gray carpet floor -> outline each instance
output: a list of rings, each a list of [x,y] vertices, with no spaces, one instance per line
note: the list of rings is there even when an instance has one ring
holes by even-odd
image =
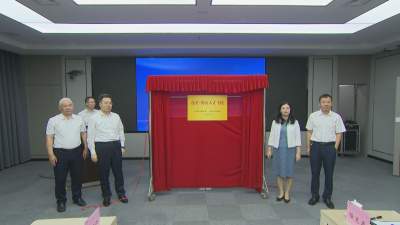
[[[320,210],[326,208],[324,204],[320,203],[315,206],[309,206],[307,202],[310,196],[310,173],[309,162],[308,158],[303,158],[300,162],[296,163],[294,185],[290,203],[276,202],[276,189],[274,179],[269,176],[270,195],[268,199],[262,199],[259,194],[252,190],[236,188],[230,189],[214,189],[206,191],[195,189],[180,189],[165,193],[157,194],[156,201],[148,202],[146,197],[148,186],[148,160],[125,160],[123,164],[127,193],[129,204],[123,204],[116,201],[108,208],[101,208],[101,214],[105,216],[117,216],[119,225],[315,225],[319,224]],[[47,161],[34,161],[0,171],[0,225],[29,225],[36,219],[53,218],[86,217],[92,212],[93,208],[84,209],[72,204],[68,193],[67,211],[63,213],[58,213],[55,208],[53,171]],[[343,209],[347,200],[356,199],[363,204],[365,209],[400,210],[400,178],[391,175],[393,165],[369,158],[343,157],[338,158],[335,171],[333,201],[338,209]],[[100,186],[83,188],[83,198],[92,206],[101,203]],[[323,170],[321,176],[321,190],[323,187]],[[271,163],[267,161],[267,172]]]

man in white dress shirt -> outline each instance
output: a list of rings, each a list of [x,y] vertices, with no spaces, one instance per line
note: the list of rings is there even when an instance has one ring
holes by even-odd
[[[319,183],[321,167],[323,166],[325,174],[325,183],[323,195],[322,194],[323,200],[327,207],[333,209],[334,205],[331,200],[333,185],[333,176],[337,152],[342,138],[342,133],[346,131],[342,118],[336,113],[332,111],[332,98],[328,93],[320,96],[319,100],[320,104],[320,110],[315,112],[310,115],[306,125],[307,133],[307,150],[310,157],[311,170],[312,174],[311,187],[311,192],[312,196],[308,203],[311,205],[315,205],[319,200]]]
[[[111,112],[112,108],[112,96],[107,94],[102,94],[99,98],[100,111],[93,116],[89,121],[88,130],[88,142],[92,160],[94,162],[98,162],[99,168],[100,180],[104,206],[109,206],[111,202],[111,193],[109,181],[110,167],[114,175],[115,185],[115,189],[119,199],[123,203],[127,203],[128,199],[125,194],[123,173],[122,168],[122,156],[125,152],[125,143],[124,128],[121,120],[118,114]]]
[[[91,183],[91,185],[96,184],[92,182],[95,182],[99,185],[99,178],[97,165],[93,162],[91,160],[89,156],[84,162],[83,164],[82,175],[82,183]],[[85,109],[78,113],[79,117],[80,115],[84,121],[87,130],[89,119],[99,111],[99,110],[95,109],[96,105],[96,102],[94,98],[95,97],[89,96],[85,98]]]
[[[55,196],[57,200],[57,212],[64,212],[66,208],[66,182],[68,171],[70,171],[73,203],[80,206],[85,206],[86,202],[82,199],[81,188],[81,174],[83,159],[86,158],[88,152],[87,148],[85,124],[80,116],[73,114],[73,104],[70,98],[62,98],[59,102],[59,109],[61,113],[49,119],[46,130],[46,144],[49,160],[54,169],[55,181]],[[81,145],[83,141],[83,150]]]
[[[77,114],[80,116],[81,116],[85,123],[86,127],[88,126],[89,119],[99,111],[100,110],[95,109],[96,105],[96,101],[95,100],[92,96],[89,96],[85,98],[85,104],[86,108]]]

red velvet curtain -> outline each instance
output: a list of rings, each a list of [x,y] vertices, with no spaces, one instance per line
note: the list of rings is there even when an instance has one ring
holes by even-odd
[[[185,187],[243,187],[261,190],[262,183],[263,103],[263,89],[268,86],[267,76],[152,76],[148,79],[147,90],[151,92],[151,118],[153,161],[153,185],[156,192],[168,190],[172,188]],[[186,96],[190,94],[228,94],[228,121],[187,121],[186,113],[187,107]]]

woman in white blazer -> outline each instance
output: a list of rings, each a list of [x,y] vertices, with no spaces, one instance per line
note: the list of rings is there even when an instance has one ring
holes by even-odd
[[[267,157],[270,159],[273,154],[273,170],[277,177],[277,184],[279,193],[276,200],[280,201],[284,200],[285,204],[290,202],[290,193],[293,181],[293,169],[295,161],[299,161],[301,158],[301,142],[300,127],[298,122],[294,117],[292,113],[292,108],[288,102],[285,102],[279,105],[277,117],[275,119],[272,123],[267,150]]]

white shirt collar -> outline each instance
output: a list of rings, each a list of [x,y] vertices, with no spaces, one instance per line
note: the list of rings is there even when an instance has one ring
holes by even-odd
[[[105,116],[111,116],[112,112],[108,113],[110,114],[105,114],[104,112],[100,110],[99,112],[101,116],[107,117]]]
[[[60,114],[61,119],[66,120],[67,120],[67,117],[63,116],[65,115],[61,113]],[[73,113],[71,116],[71,119],[75,119],[76,117]]]
[[[96,111],[98,110],[94,109],[91,111],[86,108],[84,109],[85,113],[91,113],[98,112]]]
[[[330,110],[328,114],[324,114],[321,109],[320,111],[319,109],[319,114],[317,115],[325,115],[332,116],[332,110]]]

